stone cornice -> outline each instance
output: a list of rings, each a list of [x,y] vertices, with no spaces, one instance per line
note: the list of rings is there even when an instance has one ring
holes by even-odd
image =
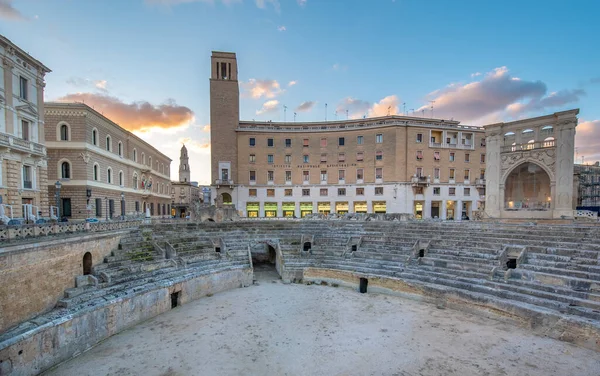
[[[97,181],[89,180],[79,180],[61,179],[62,187],[83,186],[99,188],[121,192],[137,194],[142,195],[146,195],[152,197],[162,198],[167,199],[171,199],[171,194],[162,194],[141,189],[135,189],[117,185],[105,183]],[[47,185],[53,187],[54,183]]]

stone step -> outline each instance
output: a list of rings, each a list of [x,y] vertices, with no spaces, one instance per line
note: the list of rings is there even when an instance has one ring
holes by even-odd
[[[566,276],[589,280],[600,281],[600,274],[592,272],[590,272],[575,270],[550,267],[528,264],[522,264],[517,267],[523,269],[530,270],[549,274],[557,276]]]
[[[590,291],[596,293],[600,293],[600,282],[562,275],[558,275],[519,268],[510,270],[512,279],[520,279],[530,281],[534,281],[541,284],[567,287],[577,291]]]
[[[472,271],[480,273],[486,273],[489,275],[494,266],[494,265],[485,266],[480,264],[457,261],[452,260],[440,259],[428,256],[426,256],[418,259],[419,264],[423,265],[427,265],[434,266],[440,268],[444,268],[461,270]]]

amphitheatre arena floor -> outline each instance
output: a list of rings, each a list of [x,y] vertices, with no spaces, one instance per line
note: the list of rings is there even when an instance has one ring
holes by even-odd
[[[112,337],[85,353],[49,371],[44,375],[148,375],[389,375],[410,376],[449,375],[571,375],[600,376],[600,355],[596,352],[551,339],[533,335],[525,329],[492,319],[392,296],[373,294],[361,294],[351,289],[312,285],[286,285],[264,273],[252,287],[231,290],[189,303],[138,325]]]

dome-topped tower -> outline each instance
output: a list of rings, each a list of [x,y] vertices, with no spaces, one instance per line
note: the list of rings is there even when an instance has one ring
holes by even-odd
[[[180,156],[179,177],[179,181],[181,182],[185,182],[189,183],[190,181],[190,172],[189,161],[187,149],[184,144],[181,149]]]

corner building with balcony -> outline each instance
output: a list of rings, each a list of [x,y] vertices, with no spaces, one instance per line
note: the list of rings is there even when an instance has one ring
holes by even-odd
[[[44,78],[49,69],[6,38],[0,35],[0,202],[0,221],[5,223],[12,218],[23,218],[32,220],[49,215],[47,184],[47,166],[44,133]]]
[[[83,219],[91,217],[106,219],[143,216],[148,212],[153,217],[168,216],[171,211],[171,192],[170,169],[171,159],[141,139],[83,103],[46,103],[46,117],[45,134],[48,150],[48,188],[50,205],[59,208],[58,216],[73,219]],[[56,181],[60,182],[60,196],[56,196]]]
[[[210,90],[211,110],[211,152],[213,196],[225,204],[234,204],[243,215],[249,217],[302,217],[310,213],[412,213],[417,218],[459,219],[468,217],[483,203],[485,192],[485,133],[483,128],[460,125],[458,121],[402,116],[389,116],[366,119],[308,123],[294,122],[283,123],[239,121],[239,91],[236,56],[232,53],[212,52]]]

